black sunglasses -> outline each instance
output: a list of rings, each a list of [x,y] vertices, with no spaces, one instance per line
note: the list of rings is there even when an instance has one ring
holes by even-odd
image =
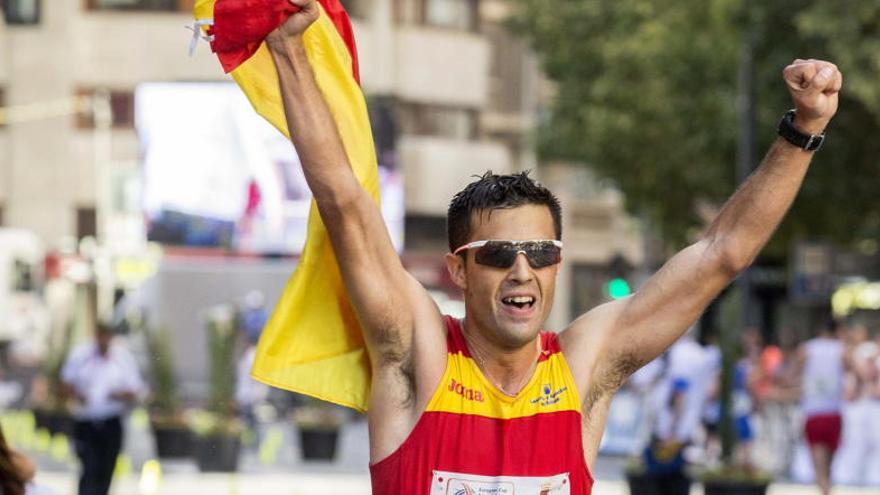
[[[497,268],[508,268],[513,265],[519,253],[523,253],[531,267],[537,269],[560,263],[561,259],[562,242],[557,240],[537,240],[517,241],[495,240],[481,240],[466,244],[456,249],[453,254],[459,254],[469,249],[477,249],[475,256],[476,263]]]

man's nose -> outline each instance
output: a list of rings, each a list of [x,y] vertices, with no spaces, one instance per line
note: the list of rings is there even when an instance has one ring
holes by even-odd
[[[533,275],[532,271],[525,253],[519,252],[516,257],[513,265],[509,274],[509,278],[520,283],[531,280]]]

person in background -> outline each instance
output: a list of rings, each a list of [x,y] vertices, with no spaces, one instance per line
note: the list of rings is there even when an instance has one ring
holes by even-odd
[[[245,344],[245,348],[237,364],[235,397],[237,406],[243,420],[258,442],[260,438],[256,413],[256,406],[266,401],[269,395],[269,387],[253,379],[251,375],[256,353],[256,346],[263,328],[266,322],[266,314],[263,294],[258,291],[250,291],[245,298],[245,306],[241,311],[239,325]]]
[[[668,357],[668,351],[643,367],[633,374],[628,383],[629,389],[638,396],[640,405],[638,409],[639,413],[637,439],[634,450],[630,453],[634,455],[640,454],[650,443],[653,435],[655,418],[658,412],[658,405],[654,399],[655,390],[663,384]]]
[[[780,329],[778,335],[778,345],[769,345],[761,352],[759,369],[753,380],[753,389],[757,413],[760,420],[755,446],[756,462],[760,462],[763,468],[772,471],[781,476],[787,475],[793,462],[794,449],[801,432],[797,403],[800,397],[799,377],[797,367],[797,337],[792,327],[786,326]]]
[[[74,400],[73,414],[75,421],[74,442],[75,450],[81,462],[81,474],[78,487],[80,495],[108,495],[117,458],[121,449],[123,437],[123,420],[127,412],[145,396],[146,389],[133,356],[124,346],[115,341],[113,327],[98,322],[93,340],[75,347],[68,356],[63,366],[61,376],[66,395]]]
[[[832,320],[819,322],[816,328],[816,336],[802,344],[798,356],[802,379],[801,408],[805,418],[804,434],[809,448],[816,481],[823,495],[829,495],[831,488],[830,472],[834,455],[840,444],[842,425],[842,409],[844,392],[845,354],[844,344],[839,338],[840,323]]]
[[[866,387],[869,400],[869,427],[868,431],[869,441],[869,447],[867,458],[865,484],[874,487],[880,487],[880,332],[875,329],[874,347],[875,351],[873,363],[868,363],[867,368],[868,383]]]
[[[246,342],[255,344],[258,340],[267,321],[268,317],[267,310],[265,306],[265,297],[261,291],[253,290],[246,294],[244,300],[244,304],[240,311],[239,329],[243,332]]]
[[[655,479],[659,492],[665,495],[675,495],[688,493],[690,483],[685,473],[686,463],[686,449],[697,441],[700,423],[720,359],[712,350],[699,344],[694,338],[692,330],[671,347],[668,354],[665,374],[656,390],[655,401],[656,414],[654,420],[653,438],[643,454],[648,475]]]
[[[7,444],[2,428],[0,426],[0,494],[5,495],[55,495],[53,490],[34,484],[35,470],[33,462],[21,453],[13,449]]]
[[[732,404],[732,412],[737,440],[734,455],[738,464],[751,468],[753,464],[753,442],[755,438],[753,423],[753,414],[756,408],[756,399],[760,396],[761,378],[762,373],[761,360],[764,347],[763,337],[759,327],[748,327],[741,337],[741,356],[734,368]]]
[[[872,433],[875,421],[873,417],[871,390],[875,372],[874,366],[877,353],[877,344],[870,340],[867,328],[861,324],[855,324],[850,327],[847,333],[846,346],[851,357],[852,368],[846,373],[845,392],[846,401],[843,407],[843,428],[841,446],[832,470],[832,480],[836,483],[851,485],[860,485],[865,484],[872,455],[879,455],[880,451],[874,452]]]

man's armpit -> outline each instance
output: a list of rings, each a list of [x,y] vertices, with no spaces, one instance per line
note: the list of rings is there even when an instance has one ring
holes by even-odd
[[[618,390],[628,378],[644,364],[631,352],[623,352],[614,357],[610,357],[607,365],[597,367],[597,375],[590,381],[590,385],[583,400],[583,413],[586,419],[590,414],[594,405]]]
[[[389,392],[389,398],[393,398],[400,408],[409,408],[415,404],[415,369],[412,348],[407,349],[403,343],[400,333],[396,331],[374,333],[374,338],[381,339],[383,345],[379,347],[371,358],[377,361],[373,363],[374,375],[373,386],[381,387]]]

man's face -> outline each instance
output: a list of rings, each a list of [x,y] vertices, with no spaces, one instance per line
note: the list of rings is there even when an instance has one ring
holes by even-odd
[[[96,333],[96,340],[98,345],[99,351],[102,355],[107,353],[111,343],[114,336],[113,332],[109,330],[103,329],[99,329]]]
[[[558,264],[536,269],[530,266],[524,254],[518,254],[513,265],[508,268],[497,268],[476,263],[474,259],[474,248],[465,251],[466,263],[461,255],[447,255],[447,264],[454,281],[464,292],[467,318],[474,327],[497,346],[510,349],[518,348],[533,341],[550,312],[553,303]],[[483,240],[542,240],[555,239],[555,229],[549,208],[542,205],[527,205],[509,209],[499,209],[475,213],[471,220],[472,233],[468,242]],[[522,304],[527,298],[531,298],[532,303]]]

